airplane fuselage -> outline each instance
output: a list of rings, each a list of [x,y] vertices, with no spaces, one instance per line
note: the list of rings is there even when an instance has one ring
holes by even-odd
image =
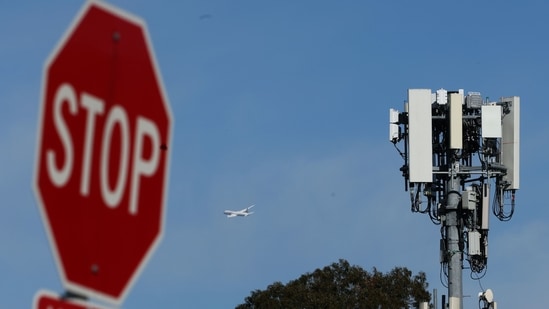
[[[228,217],[243,216],[247,216],[251,213],[248,213],[240,212],[227,210],[223,212],[225,213],[224,214],[228,216]]]

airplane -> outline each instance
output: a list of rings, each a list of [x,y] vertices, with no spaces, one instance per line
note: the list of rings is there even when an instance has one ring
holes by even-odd
[[[243,216],[245,217],[250,215],[254,213],[249,211],[251,208],[255,206],[255,204],[239,211],[227,210],[224,211],[224,214],[227,215],[228,218],[230,218],[238,216]]]

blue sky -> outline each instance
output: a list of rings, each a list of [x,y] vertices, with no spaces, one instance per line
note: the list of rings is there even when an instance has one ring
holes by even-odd
[[[108,1],[146,20],[175,119],[164,239],[123,303],[123,308],[233,308],[255,289],[263,289],[275,281],[285,282],[343,258],[368,270],[390,271],[395,265],[426,272],[430,287],[447,294],[439,279],[439,229],[424,215],[412,214],[399,169],[403,161],[388,140],[388,108],[401,108],[408,88],[459,89],[478,91],[491,98],[516,95],[521,97],[521,182],[514,219],[506,223],[491,217],[488,271],[480,284],[492,289],[501,308],[538,307],[549,284],[549,250],[547,246],[549,206],[545,198],[549,125],[544,119],[549,110],[544,94],[548,84],[549,6],[544,1],[456,2],[424,1],[213,1]],[[83,4],[79,1],[0,1],[0,188],[0,250],[0,308],[29,308],[38,289],[63,290],[32,188],[43,64]],[[464,308],[477,308],[477,294],[482,287],[464,271]],[[228,220],[222,213],[224,209],[239,209],[256,203],[254,216]]]

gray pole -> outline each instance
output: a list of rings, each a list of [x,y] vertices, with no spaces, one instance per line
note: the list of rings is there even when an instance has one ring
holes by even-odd
[[[446,243],[448,262],[448,285],[449,309],[462,309],[462,254],[459,243],[460,230],[458,208],[460,200],[460,181],[457,175],[459,171],[459,162],[452,162],[450,169],[450,178],[447,183],[447,189],[446,218],[445,222],[446,236]]]

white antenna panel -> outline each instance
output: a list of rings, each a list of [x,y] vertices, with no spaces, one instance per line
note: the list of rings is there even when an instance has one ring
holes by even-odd
[[[448,101],[447,90],[443,89],[440,89],[436,91],[436,101],[437,103],[442,105],[447,104]]]
[[[389,140],[392,142],[397,142],[399,137],[399,126],[396,124],[391,123],[389,126]]]
[[[503,118],[502,159],[502,163],[507,167],[507,175],[503,178],[511,184],[507,189],[519,189],[520,182],[519,181],[519,160],[520,156],[519,152],[520,140],[520,97],[516,96],[502,99],[505,102],[510,102],[510,113]]]
[[[399,121],[399,111],[395,109],[391,108],[390,110],[389,117],[389,123],[393,124],[397,124]]]
[[[464,97],[462,93],[450,93],[449,97],[450,109],[450,149],[462,149],[463,140],[462,135],[463,137],[462,128],[463,124],[462,115],[462,108],[464,100]]]
[[[482,134],[482,138],[502,138],[502,109],[500,105],[483,105],[481,110]]]
[[[400,132],[398,123],[399,121],[399,111],[391,108],[389,111],[389,140],[394,143],[396,143],[399,139]]]
[[[432,132],[431,89],[408,89],[408,109],[409,153],[409,181],[413,183],[431,183],[433,178],[432,173]]]
[[[468,234],[468,254],[471,255],[481,255],[480,244],[481,235],[479,232],[475,231],[469,231]]]
[[[490,204],[490,185],[489,183],[485,183],[483,184],[482,197],[482,211],[481,216],[482,214],[481,223],[481,229],[486,230],[488,230],[489,226]]]

